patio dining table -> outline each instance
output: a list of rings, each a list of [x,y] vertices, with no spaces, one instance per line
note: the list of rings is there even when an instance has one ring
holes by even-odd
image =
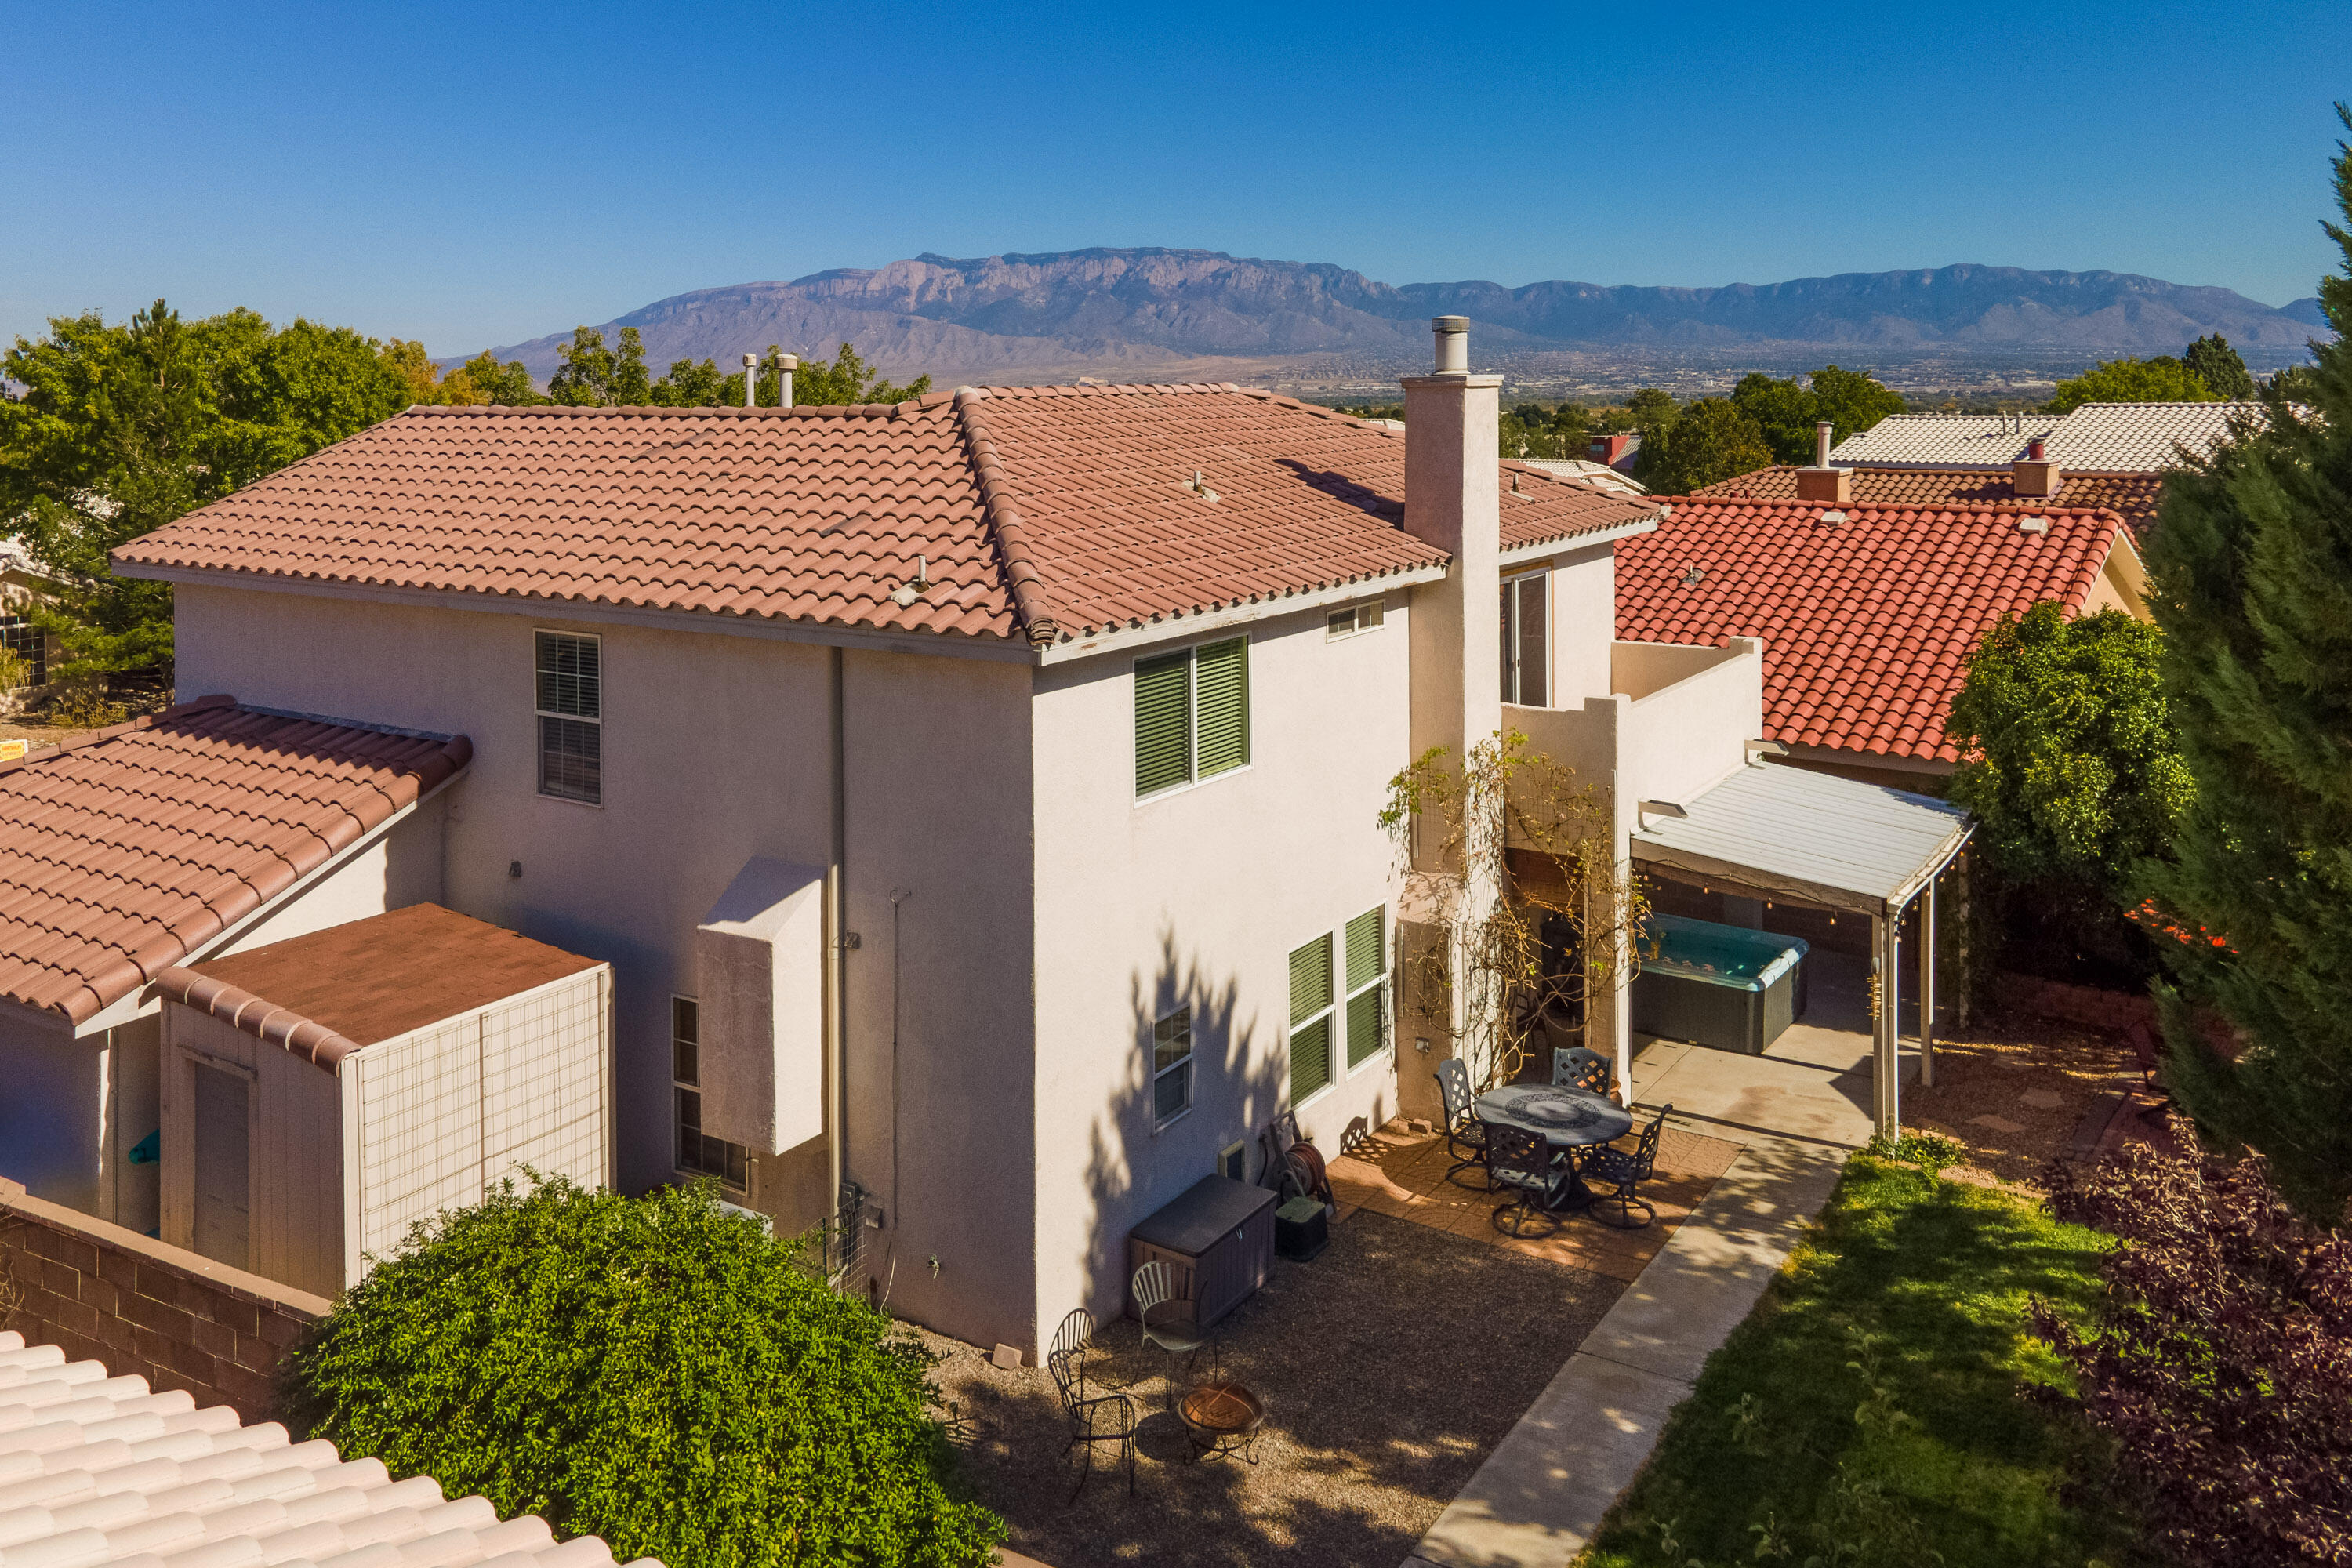
[[[1577,1169],[1572,1149],[1612,1142],[1629,1131],[1633,1122],[1630,1110],[1603,1095],[1574,1088],[1514,1084],[1495,1089],[1476,1099],[1474,1110],[1481,1121],[1522,1129],[1543,1137],[1554,1153],[1567,1163],[1570,1181],[1551,1208],[1583,1207],[1592,1196]]]

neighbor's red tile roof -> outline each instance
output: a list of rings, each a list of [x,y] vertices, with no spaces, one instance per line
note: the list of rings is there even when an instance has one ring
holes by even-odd
[[[148,983],[466,765],[472,752],[466,738],[429,739],[243,710],[222,696],[197,700],[0,768],[0,996],[79,1024]]]
[[[1976,473],[1941,469],[1854,468],[1850,479],[1853,500],[1863,505],[1941,508],[2042,504],[2042,498],[2016,497],[2009,473]],[[2062,472],[2062,490],[2046,504],[2114,510],[2144,542],[2162,497],[2162,474],[2074,475]],[[1701,489],[1695,496],[1710,499],[1795,500],[1798,468],[1783,465],[1761,469]]]
[[[1446,554],[1402,531],[1403,439],[1331,411],[1229,385],[966,389],[903,405],[782,409],[414,408],[118,550],[115,561],[132,574],[172,569],[788,619],[839,626],[1055,641],[1444,564]],[[1528,469],[1503,500],[1506,543],[1567,538],[1644,520],[1655,507]],[[889,595],[914,574],[926,556],[932,587],[904,608]]]
[[[1616,636],[1622,640],[1719,645],[1733,635],[1762,638],[1766,737],[1789,743],[1942,762],[1960,760],[1944,731],[1950,700],[1964,679],[1963,663],[1987,626],[2047,598],[2079,612],[2109,557],[2122,525],[2112,510],[2022,507],[1945,509],[1736,500],[1666,497],[1670,514],[1655,531],[1616,544]],[[2046,518],[2047,534],[2023,532],[2021,521]],[[1820,521],[1832,509],[1848,514],[1843,524]]]

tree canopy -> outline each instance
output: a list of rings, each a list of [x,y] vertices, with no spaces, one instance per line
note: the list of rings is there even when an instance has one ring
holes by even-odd
[[[930,1360],[912,1334],[859,1299],[835,1292],[803,1268],[800,1247],[720,1205],[709,1184],[630,1198],[552,1181],[519,1192],[513,1186],[418,1226],[399,1255],[379,1262],[289,1358],[287,1383],[294,1424],[406,1474],[430,1474],[452,1495],[484,1494],[504,1513],[540,1512],[561,1532],[600,1534],[622,1561],[650,1554],[677,1568],[763,1568],[850,1562],[876,1568],[975,1568],[992,1560],[1003,1523],[961,1492],[944,1429],[931,1412]]]
[[[2318,347],[2305,390],[2309,417],[2273,395],[2263,428],[2243,428],[2168,478],[2147,552],[2155,616],[2166,634],[2162,678],[2197,793],[2176,837],[2174,859],[2152,879],[2158,905],[2181,929],[2205,937],[2168,948],[2179,985],[2162,993],[2174,1095],[2210,1136],[2263,1152],[2286,1195],[2318,1224],[2341,1224],[2352,1188],[2352,1007],[2346,1005],[2346,977],[2352,974],[2352,150],[2338,142],[2334,187],[2340,221],[2322,226],[2344,257],[2343,271],[2320,280],[2321,307],[2340,336]],[[2210,1047],[2190,1016],[2192,1001],[2217,1006],[2245,1044],[2233,1061]]]
[[[677,359],[659,379],[649,381],[640,331],[635,327],[622,327],[617,346],[607,346],[600,330],[577,326],[572,342],[557,348],[561,364],[548,383],[548,400],[560,404],[592,406],[644,405],[679,407],[739,406],[744,402],[744,372],[723,373],[712,360]],[[801,406],[898,403],[921,397],[931,389],[929,374],[901,385],[877,375],[852,344],[844,342],[831,363],[810,357],[794,372],[793,402]],[[782,353],[772,344],[758,363],[753,405],[774,407],[781,400]]]
[[[2189,344],[2182,355],[2182,363],[2217,398],[2234,400],[2252,398],[2255,392],[2253,378],[2242,359],[2224,336],[2217,333],[2200,337]]]
[[[1681,494],[1770,465],[1774,458],[1757,422],[1727,398],[1702,398],[1686,406],[1669,423],[1644,434],[1637,457],[1635,476],[1654,493]]]
[[[1806,385],[1794,377],[1776,379],[1760,371],[1745,375],[1731,393],[1731,403],[1755,422],[1775,462],[1810,466],[1816,458],[1816,426],[1824,418],[1832,424],[1832,442],[1868,429],[1888,416],[1906,411],[1906,400],[1866,372],[1845,371],[1832,363],[1811,374]]]
[[[2168,354],[2146,360],[2129,356],[2102,363],[2077,376],[2060,381],[2044,411],[2063,414],[2086,403],[2214,401],[2218,395],[2187,363]]]

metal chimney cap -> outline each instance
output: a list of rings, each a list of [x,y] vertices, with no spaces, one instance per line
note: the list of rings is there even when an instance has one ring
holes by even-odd
[[[1434,317],[1432,323],[1433,331],[1439,333],[1467,333],[1470,324],[1469,319],[1465,316],[1452,315]]]

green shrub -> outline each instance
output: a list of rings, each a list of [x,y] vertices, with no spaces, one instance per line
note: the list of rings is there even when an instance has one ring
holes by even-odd
[[[991,1562],[1003,1523],[960,1491],[943,1427],[931,1413],[930,1360],[913,1337],[864,1302],[832,1292],[798,1265],[799,1247],[721,1208],[707,1186],[631,1199],[550,1180],[524,1192],[509,1184],[478,1205],[418,1226],[402,1255],[379,1263],[289,1358],[287,1399],[296,1424],[356,1455],[379,1457],[395,1475],[431,1474],[451,1495],[483,1493],[505,1513],[540,1512],[562,1534],[601,1534],[621,1559],[655,1555],[673,1568],[765,1568],[786,1563],[971,1566]]]

